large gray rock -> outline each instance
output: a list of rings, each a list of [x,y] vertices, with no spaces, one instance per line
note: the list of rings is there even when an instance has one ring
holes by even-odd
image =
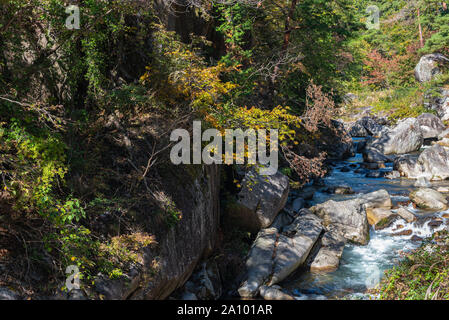
[[[238,195],[238,199],[236,204],[229,213],[236,223],[250,231],[255,232],[268,227],[272,224],[278,214],[284,207],[287,201],[289,190],[289,178],[278,171],[275,175],[267,176],[263,176],[258,174],[253,171],[249,171],[242,182],[242,189]]]
[[[400,172],[402,176],[412,179],[426,178],[431,181],[439,181],[449,179],[449,150],[439,144],[436,144],[431,147],[423,151],[418,157],[415,155],[406,155],[396,158],[394,162],[394,168]]]
[[[359,196],[358,198],[339,202],[331,200],[313,207],[310,210],[323,219],[323,225],[326,227],[334,227],[342,233],[346,240],[365,245],[369,242],[369,226],[367,218],[366,209],[371,208],[382,208],[391,209],[391,199],[387,191],[383,190],[380,190],[375,192]]]
[[[442,70],[441,66],[449,63],[449,59],[441,54],[436,53],[432,54],[429,54],[422,57],[421,58],[415,69],[415,78],[420,82],[427,82],[432,80],[436,75],[440,74]]]
[[[438,140],[441,140],[449,138],[449,128],[446,129],[441,133],[440,134],[438,137]],[[449,108],[449,105],[448,106]]]
[[[342,232],[344,236],[347,240],[362,244],[367,244],[369,235],[368,230],[368,224],[365,211],[361,202],[354,200],[350,200],[338,202],[331,200],[311,208],[312,213],[313,212],[323,219],[323,223],[326,228],[331,226],[335,227]]]
[[[379,122],[379,120],[372,117],[364,117],[357,121],[357,123],[358,123],[366,129],[369,135],[373,136],[377,136],[381,134],[386,128],[382,125]]]
[[[418,164],[422,166],[423,175],[432,181],[446,180],[449,176],[449,151],[444,147],[437,144],[429,148],[428,148],[422,152],[418,159]]]
[[[272,301],[281,300],[279,301],[290,300],[294,300],[296,299],[292,296],[284,292],[279,288],[281,287],[275,286],[270,287],[268,286],[262,286],[260,289],[260,296],[265,300]]]
[[[368,144],[368,147],[373,147],[385,155],[394,154],[403,154],[416,151],[420,149],[424,141],[423,135],[418,122],[415,118],[408,118],[400,121],[394,129],[386,130],[382,132],[380,138],[376,139]]]
[[[389,209],[392,207],[392,203],[391,198],[389,194],[386,190],[382,189],[369,193],[360,195],[358,199],[355,199],[362,203],[365,209],[370,208],[378,208]]]
[[[401,176],[412,179],[416,179],[423,175],[423,171],[422,167],[418,162],[418,156],[416,155],[403,155],[396,158],[395,157],[394,164],[394,169],[398,172],[399,172]]]
[[[409,223],[410,223],[416,220],[416,218],[414,214],[407,209],[403,207],[401,207],[397,210],[397,214],[403,219]]]
[[[250,298],[256,296],[260,286],[262,286],[269,278],[272,273],[273,264],[272,260],[278,234],[278,230],[274,228],[266,229],[260,231],[250,251],[246,262],[247,278],[238,290],[241,297]]]
[[[446,128],[446,127],[440,119],[436,116],[432,114],[426,113],[420,115],[417,119],[418,122],[420,127],[423,134],[423,138],[425,139],[434,138],[438,138],[438,137]]]
[[[381,153],[375,149],[371,148],[367,148],[364,152],[363,154],[363,158],[365,162],[370,163],[382,163],[389,162],[389,159]]]
[[[386,228],[390,226],[398,216],[397,214],[392,212],[391,210],[382,208],[374,208],[372,209],[370,208],[366,210],[369,224],[373,226],[376,230],[381,230]]]
[[[363,125],[361,123],[357,122],[353,123],[348,125],[348,130],[349,134],[353,137],[366,137],[370,135]]]
[[[443,211],[447,209],[448,205],[447,198],[437,191],[429,188],[421,188],[421,189],[414,191],[410,193],[410,198],[419,208],[423,209]]]
[[[279,236],[275,254],[272,278],[269,285],[273,285],[280,282],[285,279],[305,262],[311,250],[321,234],[323,230],[321,219],[311,213],[299,217],[289,226],[283,230],[283,233]]]
[[[240,296],[248,298],[256,296],[261,286],[267,284],[271,286],[283,280],[287,277],[305,262],[311,250],[318,239],[323,229],[320,219],[316,216],[303,208],[302,213],[289,225],[284,227],[281,234],[276,228],[265,229],[260,231],[251,249],[246,262],[247,275],[245,280],[238,290]]]
[[[327,232],[326,232],[322,238],[321,243],[321,247],[318,253],[311,264],[310,271],[323,273],[324,272],[332,272],[338,269],[338,268],[343,251],[346,244],[346,240],[342,234],[337,230],[332,228]]]

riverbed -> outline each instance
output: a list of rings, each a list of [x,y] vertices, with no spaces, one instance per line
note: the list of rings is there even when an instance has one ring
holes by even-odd
[[[299,300],[314,299],[365,299],[374,298],[365,293],[379,284],[385,271],[398,263],[404,254],[420,246],[421,241],[416,241],[417,237],[422,238],[430,237],[433,233],[446,228],[449,223],[449,219],[442,216],[449,211],[433,213],[425,212],[414,208],[410,203],[408,207],[419,219],[411,224],[402,219],[398,219],[389,227],[380,231],[376,231],[371,227],[369,244],[365,246],[347,244],[344,250],[340,265],[337,271],[330,273],[317,274],[309,272],[306,268],[299,270],[281,285]],[[381,189],[388,190],[395,208],[399,202],[403,203],[409,200],[408,194],[415,189],[414,185],[416,181],[407,179],[367,178],[366,174],[371,170],[362,169],[363,161],[363,154],[357,154],[352,158],[332,164],[333,170],[323,181],[322,187],[318,188],[313,199],[308,205],[313,205],[330,200],[343,200],[353,198],[360,194],[372,192]],[[355,194],[351,195],[337,195],[324,192],[329,186],[343,186],[343,185],[351,187]],[[428,226],[434,217],[444,222],[439,227]],[[432,183],[432,187],[449,187],[449,181]],[[412,235],[396,236],[391,235],[406,230],[412,230]],[[393,163],[386,163],[386,167],[378,170],[388,172],[393,170]]]

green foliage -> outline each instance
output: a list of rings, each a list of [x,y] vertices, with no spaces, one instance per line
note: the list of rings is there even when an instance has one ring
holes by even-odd
[[[410,117],[416,117],[425,112],[429,112],[430,111],[425,109],[423,97],[424,93],[422,88],[416,87],[412,87],[408,88],[399,88],[395,90],[391,93],[384,97],[380,98],[379,102],[373,111],[379,112],[383,111],[387,113],[390,119],[394,121]]]
[[[423,53],[432,53],[439,52],[445,54],[449,54],[449,8],[444,9],[441,4],[441,1],[431,0],[420,0],[420,6],[423,13],[421,21],[427,32],[430,36],[426,41],[424,48],[422,50]]]

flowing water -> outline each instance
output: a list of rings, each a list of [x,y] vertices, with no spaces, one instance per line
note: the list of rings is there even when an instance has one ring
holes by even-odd
[[[409,223],[401,219],[395,221],[389,228],[379,231],[370,230],[371,240],[367,246],[348,244],[344,250],[339,269],[333,273],[323,274],[315,274],[302,270],[281,285],[288,290],[298,299],[328,299],[339,298],[362,299],[370,297],[364,293],[367,289],[372,288],[379,283],[385,270],[394,266],[401,258],[402,253],[415,249],[422,243],[418,241],[412,241],[412,237],[417,236],[423,238],[429,237],[435,232],[446,228],[449,220],[442,217],[444,213],[449,212],[427,213],[415,210],[411,204],[407,207],[419,218],[416,222]],[[409,200],[408,194],[417,187],[413,186],[416,180],[400,179],[391,180],[384,178],[365,178],[366,172],[355,173],[360,167],[363,162],[362,154],[358,154],[354,157],[334,164],[334,170],[324,181],[325,189],[330,186],[339,186],[346,185],[351,187],[356,195],[331,195],[324,192],[316,192],[311,205],[324,202],[331,199],[338,201],[353,198],[358,194],[371,192],[381,189],[388,190],[394,205]],[[432,217],[439,217],[444,223],[440,226],[434,229],[428,225]],[[390,236],[395,233],[405,230],[412,230],[414,234],[406,236]],[[389,162],[382,171],[392,171],[393,164]],[[432,183],[432,186],[449,186],[449,182]],[[350,172],[342,172],[341,168],[351,168]],[[398,231],[398,226],[405,226]]]

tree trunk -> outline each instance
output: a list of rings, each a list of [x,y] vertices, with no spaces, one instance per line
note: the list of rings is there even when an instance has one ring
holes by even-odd
[[[293,18],[294,13],[297,5],[298,0],[292,0],[292,3],[286,18],[285,24],[284,37],[283,47],[283,51],[286,51],[290,42],[291,32],[291,21]]]
[[[422,48],[424,47],[424,43],[422,31],[422,28],[420,20],[420,10],[418,7],[418,12],[417,10],[418,16],[419,29],[420,43],[420,47]]]

